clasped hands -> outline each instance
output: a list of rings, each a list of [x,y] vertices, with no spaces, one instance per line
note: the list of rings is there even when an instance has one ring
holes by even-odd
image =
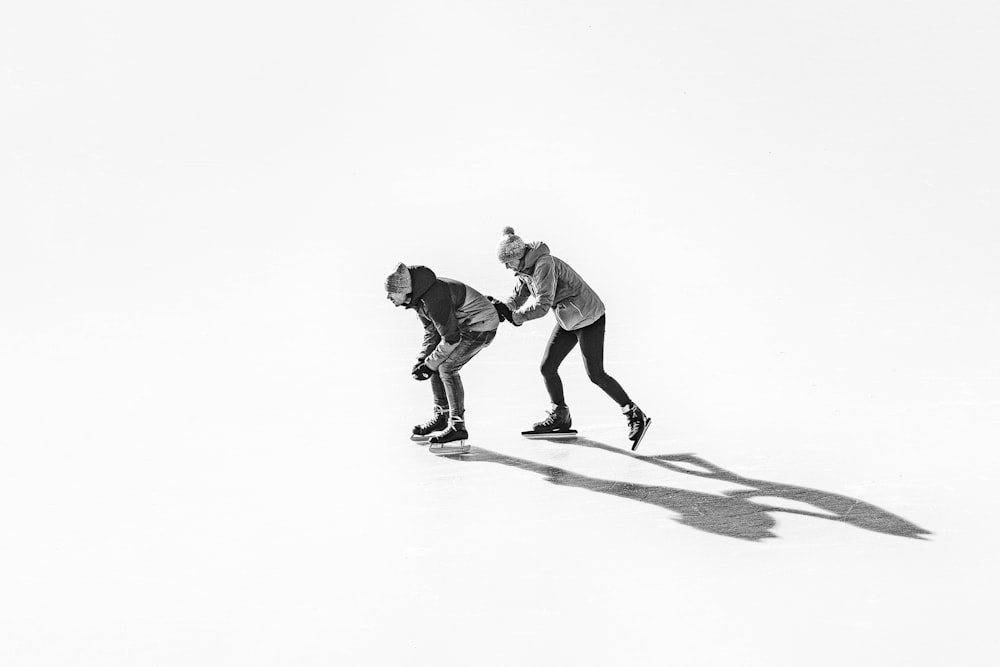
[[[501,321],[501,322],[505,321],[517,326],[521,326],[514,321],[512,311],[504,302],[498,300],[491,296],[487,296],[487,298],[494,307]]]

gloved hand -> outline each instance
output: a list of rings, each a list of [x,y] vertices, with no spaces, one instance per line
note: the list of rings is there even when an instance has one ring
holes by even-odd
[[[506,304],[501,301],[497,300],[491,296],[486,297],[494,307],[501,321],[501,322],[505,321],[518,326],[514,321],[511,309]]]
[[[431,369],[421,360],[411,371],[411,375],[415,380],[424,381],[430,378],[435,372],[435,371]]]

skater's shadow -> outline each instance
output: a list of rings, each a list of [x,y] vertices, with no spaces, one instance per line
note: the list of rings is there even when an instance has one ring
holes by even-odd
[[[759,541],[778,536],[771,530],[775,525],[774,513],[781,512],[846,523],[862,529],[908,538],[922,539],[931,533],[900,517],[878,507],[854,498],[799,486],[777,483],[740,476],[691,454],[644,456],[625,451],[587,438],[578,437],[570,440],[560,439],[550,441],[600,449],[626,456],[682,474],[714,479],[750,487],[746,490],[731,491],[720,495],[668,487],[639,484],[589,477],[557,467],[474,447],[470,453],[458,460],[498,463],[540,474],[553,484],[578,488],[651,504],[677,513],[679,522],[702,531],[744,540]],[[786,508],[750,500],[758,497],[782,498],[810,505],[822,511]]]

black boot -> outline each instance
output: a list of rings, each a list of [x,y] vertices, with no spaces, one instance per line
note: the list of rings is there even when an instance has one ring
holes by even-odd
[[[448,426],[449,418],[449,411],[447,407],[435,406],[434,418],[420,425],[414,426],[412,431],[411,440],[418,441],[427,441],[431,435],[436,432],[445,430]]]
[[[538,422],[533,425],[532,431],[540,433],[544,433],[569,430],[572,426],[572,419],[568,407],[552,405],[545,419]]]
[[[430,451],[435,454],[442,455],[464,454],[470,452],[470,447],[466,441],[469,436],[463,419],[452,419],[446,429],[430,437]]]
[[[633,442],[631,450],[635,451],[645,434],[651,422],[651,418],[647,417],[633,402],[622,407],[622,411],[627,417],[629,429],[629,439]]]

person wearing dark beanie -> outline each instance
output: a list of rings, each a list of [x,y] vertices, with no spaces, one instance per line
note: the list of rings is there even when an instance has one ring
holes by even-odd
[[[430,441],[430,452],[440,455],[464,454],[471,450],[466,441],[469,435],[465,425],[465,391],[459,372],[468,361],[493,341],[500,322],[495,310],[481,293],[459,281],[438,276],[426,266],[409,266],[399,263],[384,282],[386,297],[396,306],[414,310],[424,328],[423,344],[410,374],[418,381],[430,380],[434,402],[434,417],[427,422],[414,427],[410,438],[418,442]]]

